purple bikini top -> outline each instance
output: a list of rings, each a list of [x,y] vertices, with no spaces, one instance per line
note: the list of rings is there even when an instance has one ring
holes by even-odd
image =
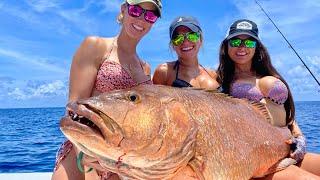
[[[249,83],[237,82],[233,83],[230,88],[230,95],[237,98],[244,98],[257,102],[261,101],[261,99],[266,98],[267,98],[274,102],[278,104],[284,104],[288,97],[288,90],[284,83],[280,80],[276,80],[271,88],[268,90],[266,94],[263,94],[256,86]]]

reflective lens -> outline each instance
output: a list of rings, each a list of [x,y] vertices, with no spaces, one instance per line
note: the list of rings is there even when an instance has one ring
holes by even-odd
[[[243,43],[245,47],[248,48],[254,48],[256,47],[256,43],[258,43],[254,40],[246,39],[245,40],[237,39],[230,39],[229,42],[230,46],[233,47],[240,47]]]
[[[160,16],[158,16],[156,11],[148,10],[143,9],[143,8],[138,5],[132,5],[128,4],[128,14],[133,17],[139,17],[143,14],[144,14],[144,18],[147,22],[151,23],[155,23],[157,19]]]
[[[173,37],[171,41],[174,44],[172,45],[178,46],[182,44],[184,42],[185,38],[189,40],[189,41],[194,43],[198,41],[199,41],[200,37],[200,34],[196,32],[187,32],[189,33],[181,34],[176,35],[178,36]]]

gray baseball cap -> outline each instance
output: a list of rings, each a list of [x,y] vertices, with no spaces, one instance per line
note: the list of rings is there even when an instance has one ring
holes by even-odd
[[[180,26],[185,26],[187,27],[194,32],[202,32],[199,22],[194,17],[188,16],[180,16],[176,18],[175,18],[171,24],[169,30],[170,39],[172,39],[173,34],[176,28]]]

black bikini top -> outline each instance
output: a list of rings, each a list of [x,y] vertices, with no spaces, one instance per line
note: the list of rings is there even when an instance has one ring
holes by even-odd
[[[179,68],[179,63],[180,65],[179,61],[176,61],[175,66],[174,64],[174,69],[176,69],[176,77],[171,86],[174,87],[180,87],[178,88],[187,87],[193,87],[190,83],[184,80],[178,78]],[[207,70],[200,65],[209,75],[211,78],[211,76],[207,71]]]
[[[180,65],[179,61],[176,61],[175,66],[174,64],[174,69],[176,69],[176,77],[172,84],[172,87],[180,87],[178,88],[187,87],[193,87],[190,83],[184,80],[178,78],[179,68],[179,63]]]

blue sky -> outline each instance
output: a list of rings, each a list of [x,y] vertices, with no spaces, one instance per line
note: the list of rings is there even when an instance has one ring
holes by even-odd
[[[69,71],[72,57],[76,49],[84,38],[89,35],[94,35],[110,37],[116,35],[120,28],[116,21],[116,17],[119,11],[120,0],[79,0],[75,1],[55,0],[22,0],[18,1],[2,0],[0,6],[0,108],[29,107],[49,107],[64,106],[67,100]],[[256,22],[259,26],[261,38],[269,50],[273,63],[290,85],[295,101],[308,100],[320,100],[319,87],[267,18],[253,0],[190,0],[186,1],[166,0],[163,3],[163,16],[154,26],[150,33],[143,39],[138,48],[138,53],[141,58],[149,62],[153,71],[158,64],[176,59],[175,54],[168,47],[169,38],[168,29],[172,20],[179,15],[188,15],[195,16],[200,21],[204,34],[204,46],[200,53],[200,63],[206,67],[216,68],[218,63],[218,50],[220,42],[225,36],[229,25],[235,20],[241,18],[247,18]],[[320,1],[310,0],[263,0],[261,3],[307,64],[318,79],[320,79],[320,10]]]

